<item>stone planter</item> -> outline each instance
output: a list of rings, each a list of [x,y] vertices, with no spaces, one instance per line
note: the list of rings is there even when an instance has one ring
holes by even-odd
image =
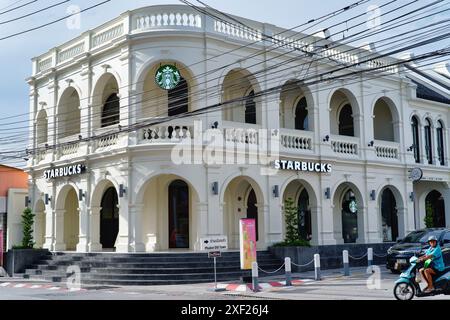
[[[6,253],[5,266],[5,270],[10,276],[14,276],[15,273],[20,273],[24,271],[26,267],[32,264],[50,254],[49,249],[11,249]]]

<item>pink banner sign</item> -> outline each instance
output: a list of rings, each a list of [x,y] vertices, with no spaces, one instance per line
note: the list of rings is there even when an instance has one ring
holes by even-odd
[[[241,270],[247,270],[252,269],[252,263],[256,261],[257,256],[256,247],[256,223],[255,219],[251,219],[245,218],[247,219],[240,219],[240,254]]]

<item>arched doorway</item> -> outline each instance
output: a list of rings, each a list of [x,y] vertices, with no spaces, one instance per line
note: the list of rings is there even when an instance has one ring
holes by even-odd
[[[102,244],[102,248],[107,249],[111,249],[115,248],[115,244],[117,237],[119,229],[119,217],[118,198],[116,190],[114,187],[109,187],[104,193],[102,197],[101,203],[100,220],[100,243]]]
[[[413,116],[411,120],[411,124],[413,143],[414,156],[416,164],[421,162],[420,155],[421,157],[420,149],[420,145],[419,126],[419,122],[416,116]]]
[[[348,189],[344,194],[341,202],[342,224],[342,236],[345,243],[355,243],[358,237],[358,206],[357,202],[356,197],[352,189]]]
[[[189,248],[189,198],[189,188],[186,182],[179,180],[174,180],[169,186],[168,198],[169,202],[169,233],[169,248]]]
[[[79,241],[79,208],[78,197],[75,189],[71,187],[66,196],[64,206],[64,229],[63,236],[65,246],[65,250],[70,251],[75,251],[77,245]]]
[[[256,230],[257,247],[260,248],[264,247],[265,236],[264,231],[264,222],[263,213],[261,210],[263,202],[263,196],[258,184],[252,179],[247,176],[240,176],[233,179],[227,184],[221,197],[221,202],[223,206],[223,218],[224,234],[228,236],[229,248],[232,249],[236,249],[240,247],[239,227],[240,219],[247,218],[255,219],[256,226]]]
[[[305,187],[300,194],[298,198],[297,206],[298,210],[298,226],[299,238],[307,240],[311,240],[312,236],[312,230],[311,213],[309,201],[309,195]]]
[[[245,107],[245,123],[250,124],[255,124],[257,123],[256,118],[256,104],[254,98],[255,95],[253,90],[251,90],[249,94],[246,96]]]
[[[106,127],[112,125],[119,124],[120,118],[120,100],[116,93],[113,93],[107,98],[102,110],[101,123],[101,128]]]
[[[259,239],[258,220],[258,215],[257,200],[256,195],[253,189],[251,189],[247,199],[247,218],[251,219],[255,219],[256,233],[256,241],[260,240]]]
[[[381,198],[381,211],[382,223],[383,241],[389,242],[392,241],[396,241],[399,235],[398,226],[397,203],[394,195],[392,191],[387,187],[382,193]]]
[[[426,214],[430,214],[432,217],[432,227],[446,227],[445,214],[445,206],[444,199],[441,193],[436,190],[432,190],[434,191],[429,192],[425,199],[425,208]]]
[[[295,129],[298,130],[309,130],[308,116],[307,103],[306,97],[302,97],[299,101],[296,106],[295,113]]]

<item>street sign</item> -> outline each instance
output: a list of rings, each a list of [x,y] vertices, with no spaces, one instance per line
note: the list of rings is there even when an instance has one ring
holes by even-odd
[[[221,257],[221,252],[219,251],[211,251],[209,252],[208,253],[208,258],[214,258]]]
[[[201,250],[204,251],[216,251],[227,250],[228,248],[228,243],[227,236],[221,236],[223,235],[219,236],[215,236],[205,237],[200,239],[201,246]]]

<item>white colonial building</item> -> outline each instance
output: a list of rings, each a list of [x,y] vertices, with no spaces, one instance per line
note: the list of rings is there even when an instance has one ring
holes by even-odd
[[[290,197],[299,210],[301,236],[318,245],[346,243],[379,243],[396,239],[417,228],[423,227],[426,212],[432,215],[434,226],[450,226],[449,64],[445,64],[426,74],[417,70],[413,64],[397,66],[394,58],[376,59],[376,48],[356,49],[335,43],[320,34],[308,36],[267,24],[236,17],[249,27],[202,14],[187,6],[172,5],[146,7],[128,12],[33,59],[33,74],[28,80],[30,88],[30,120],[35,124],[30,134],[29,187],[31,206],[36,214],[35,237],[38,246],[54,250],[140,252],[165,251],[171,249],[199,250],[199,237],[211,235],[228,235],[230,249],[239,247],[238,223],[240,218],[251,217],[257,219],[258,247],[262,249],[284,238],[284,203]],[[207,135],[217,137],[223,133],[223,142],[233,147],[237,158],[226,164],[204,160],[219,159],[220,151],[210,152]],[[178,163],[191,157],[177,151],[193,146],[193,164]],[[255,151],[270,148],[267,156],[253,162]],[[164,82],[177,87],[161,88]],[[156,74],[166,66],[170,72]],[[350,67],[330,74],[345,65]]]

